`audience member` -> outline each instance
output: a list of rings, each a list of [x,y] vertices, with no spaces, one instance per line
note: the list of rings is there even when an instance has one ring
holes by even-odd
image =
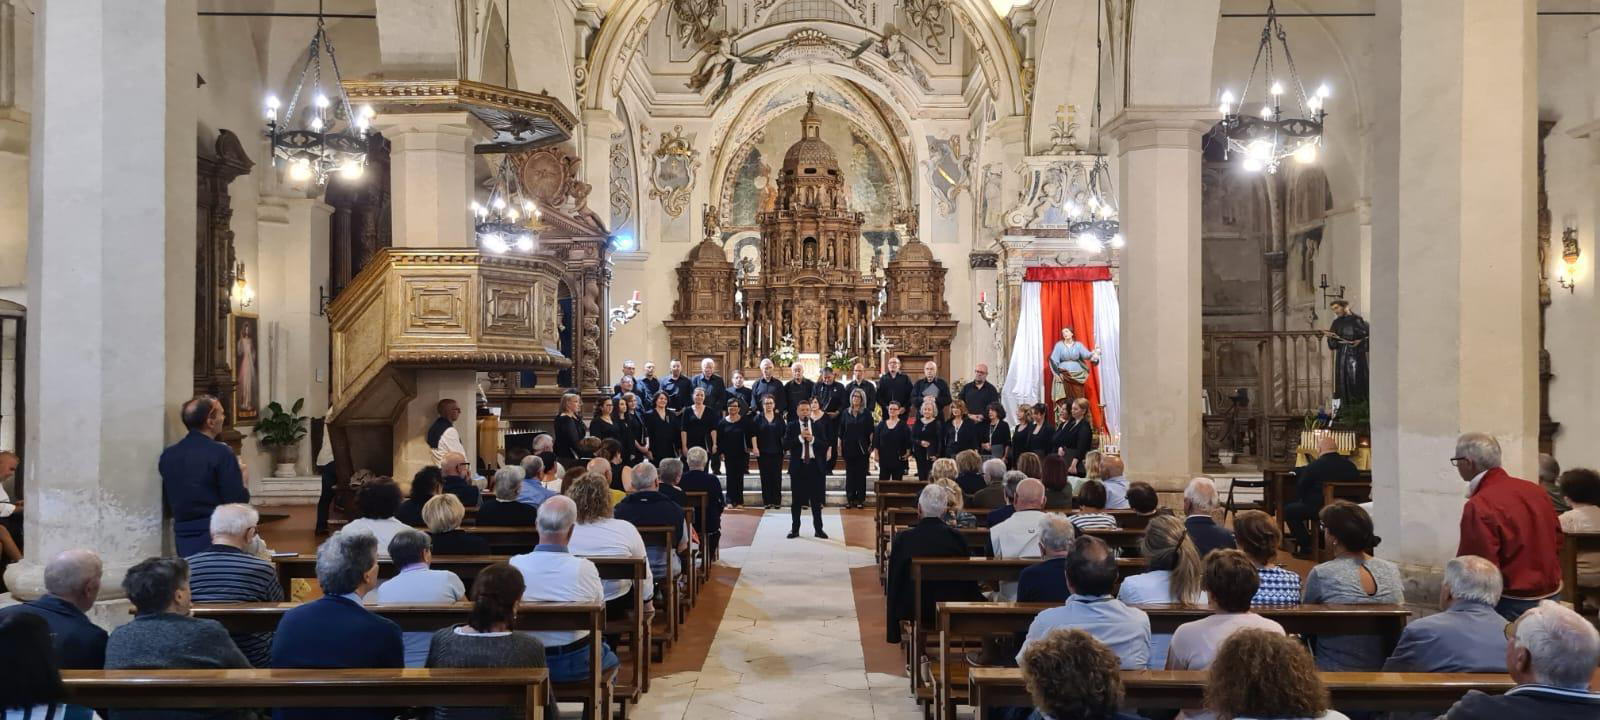
[[[442,492],[441,485],[443,478],[442,473],[438,467],[429,465],[424,467],[414,474],[408,496],[397,508],[393,517],[408,527],[423,527],[422,510],[427,502]],[[361,500],[358,494],[358,508]]]
[[[1141,481],[1137,481],[1129,484],[1125,497],[1126,501],[1131,509],[1140,517],[1150,518],[1158,514],[1172,514],[1170,509],[1160,507],[1159,495],[1151,484]],[[1110,502],[1108,489],[1108,503]]]
[[[432,542],[432,552],[441,555],[491,555],[491,548],[487,539],[467,533],[460,528],[466,512],[456,495],[445,493],[430,499],[424,507],[423,518]]]
[[[441,486],[443,492],[455,495],[461,502],[464,507],[478,507],[481,497],[479,488],[473,484],[473,466],[462,453],[450,452],[445,454],[441,468],[443,475]]]
[[[104,667],[107,632],[92,622],[85,614],[92,608],[101,588],[102,562],[94,552],[86,549],[73,549],[59,553],[46,564],[43,580],[46,594],[34,600],[0,609],[0,621],[19,615],[35,615],[43,619],[48,626],[55,655],[63,669],[99,669]],[[10,677],[0,673],[0,683]]]
[[[1451,460],[1462,480],[1468,482],[1468,499],[1461,516],[1458,555],[1478,555],[1500,567],[1504,586],[1497,610],[1510,621],[1543,599],[1555,597],[1561,587],[1560,551],[1562,543],[1559,519],[1546,494],[1538,485],[1512,477],[1501,468],[1501,447],[1494,437],[1480,433],[1467,433],[1458,437],[1455,456]]]
[[[399,488],[389,477],[378,477],[365,484],[357,494],[357,509],[361,517],[347,523],[337,534],[349,534],[367,533],[375,537],[380,558],[387,558],[387,543],[398,533],[411,527],[396,518],[395,514],[402,501]]]
[[[1079,532],[1094,530],[1118,530],[1118,524],[1115,518],[1104,511],[1107,500],[1106,488],[1100,480],[1084,480],[1077,493],[1076,501],[1079,511],[1071,516],[1071,521]]]
[[[1600,634],[1589,620],[1555,601],[1543,601],[1520,616],[1507,630],[1506,668],[1517,686],[1502,695],[1494,696],[1472,689],[1444,715],[1445,720],[1507,720],[1511,718],[1537,718],[1541,720],[1592,720],[1600,715],[1600,693],[1591,692],[1591,679],[1600,660]]]
[[[18,513],[25,508],[23,499],[12,500],[11,495],[15,493],[15,484],[16,470],[19,464],[19,457],[14,451],[0,451],[0,565],[18,562],[24,557],[11,532],[11,527],[19,527],[23,517]]]
[[[1003,484],[1003,491],[1006,504],[992,510],[987,513],[984,519],[984,525],[991,527],[999,524],[1012,516],[1016,510],[1014,503],[1017,490],[1023,480],[1030,478],[1021,471],[1013,470],[1005,473]]]
[[[1151,518],[1140,543],[1141,554],[1147,561],[1147,572],[1127,576],[1118,589],[1118,598],[1131,605],[1172,603],[1203,606],[1207,601],[1207,595],[1203,588],[1203,565],[1199,554],[1180,521],[1170,515]],[[1172,638],[1170,632],[1152,635],[1150,666],[1158,668],[1165,667],[1168,648]]]
[[[1075,539],[1066,563],[1066,581],[1071,594],[1063,606],[1042,611],[1031,624],[1018,659],[1025,655],[1032,644],[1045,638],[1051,630],[1064,627],[1081,629],[1108,646],[1119,658],[1122,669],[1143,669],[1149,666],[1151,646],[1151,624],[1146,613],[1110,596],[1118,578],[1115,553],[1103,540],[1092,536],[1080,536]]]
[[[1019,659],[1021,674],[1035,710],[1030,720],[1140,720],[1140,716],[1119,712],[1124,693],[1118,657],[1113,651],[1090,634],[1080,629],[1056,629],[1024,650]]]
[[[955,480],[965,495],[972,495],[985,488],[985,480],[982,471],[983,458],[978,451],[969,449],[957,452],[954,458],[958,471]]]
[[[425,439],[430,449],[432,462],[444,468],[447,475],[450,474],[449,455],[454,453],[464,458],[466,450],[454,425],[462,413],[459,403],[453,399],[441,399],[436,404],[437,417],[425,435]]]
[[[199,394],[182,405],[180,416],[188,431],[184,438],[164,450],[157,463],[162,480],[162,494],[172,521],[178,556],[184,557],[205,549],[209,544],[209,524],[212,511],[219,505],[230,503],[249,503],[250,494],[245,482],[243,461],[226,445],[215,439],[227,422],[226,412],[218,398]]]
[[[937,458],[932,461],[927,481],[931,483],[943,480],[955,481],[960,472],[959,467],[953,458]]]
[[[1311,655],[1299,640],[1266,630],[1244,629],[1234,633],[1223,641],[1208,669],[1204,700],[1205,708],[1219,717],[1240,720],[1279,718],[1293,718],[1299,720],[1349,720],[1344,714],[1331,709],[1329,694],[1320,677]]]
[[[953,479],[945,478],[940,478],[936,480],[931,479],[929,484],[940,485],[950,491],[948,507],[944,519],[946,523],[957,528],[975,528],[978,524],[975,516],[965,511],[965,497],[960,488]]]
[[[522,573],[507,563],[495,563],[484,568],[475,578],[472,595],[472,608],[467,622],[442,629],[430,635],[425,666],[431,668],[543,668],[547,666],[545,649],[542,643],[530,633],[514,631],[517,607],[526,588]],[[435,720],[514,720],[525,717],[525,709],[519,706],[492,708],[435,707],[432,716]],[[544,701],[544,718],[560,718],[553,692],[548,686]]]
[[[1253,604],[1263,605],[1298,604],[1301,597],[1301,580],[1298,574],[1279,565],[1276,560],[1282,538],[1280,530],[1274,518],[1261,510],[1245,510],[1235,515],[1234,530],[1238,548],[1248,556],[1256,566],[1260,582]]]
[[[1103,479],[1103,463],[1105,456],[1100,450],[1089,450],[1084,456],[1083,464],[1084,474],[1083,478],[1096,479]]]
[[[1124,460],[1120,455],[1108,455],[1103,457],[1100,463],[1102,480],[1106,487],[1107,493],[1107,509],[1130,509],[1127,496],[1130,485],[1124,475],[1125,471]]]
[[[664,461],[659,469],[659,475],[663,483],[670,483],[686,493],[703,493],[708,497],[705,518],[696,517],[696,529],[705,547],[709,557],[715,557],[720,540],[721,521],[726,502],[722,485],[715,476],[706,470],[707,457],[690,451],[688,459],[688,472],[682,472],[683,465],[673,458],[669,473],[669,464]]]
[[[1539,467],[1539,478],[1540,484],[1546,491],[1554,508],[1558,514],[1566,512],[1572,508],[1565,493],[1559,485],[1559,479],[1562,473],[1560,465],[1553,456],[1542,452],[1538,457]]]
[[[656,490],[683,509],[692,506],[686,492],[678,487],[682,475],[680,462],[677,470],[670,479],[661,472],[655,464],[641,465],[635,467],[633,482],[638,483],[640,473],[646,473],[656,482]]]
[[[1215,516],[1219,504],[1217,487],[1211,478],[1202,476],[1191,480],[1184,492],[1184,524],[1191,538],[1202,557],[1216,549],[1236,548],[1234,533],[1217,523]]]
[[[1383,671],[1406,672],[1506,673],[1506,620],[1493,609],[1501,593],[1502,579],[1497,568],[1485,559],[1474,556],[1461,556],[1448,561],[1445,567],[1440,600],[1441,612],[1411,621],[1405,627],[1397,645],[1383,666]]]
[[[28,720],[89,720],[99,718],[92,710],[66,703],[67,693],[62,681],[50,625],[43,617],[33,613],[12,613],[0,616],[0,646],[7,650],[0,654],[0,718]]]
[[[569,551],[574,555],[582,557],[623,557],[647,559],[647,552],[641,535],[633,524],[613,517],[613,509],[609,500],[609,481],[605,476],[586,475],[573,481],[565,492],[575,507],[576,524],[567,543]],[[631,608],[632,580],[606,580],[603,589],[604,598],[610,606]],[[653,578],[647,575],[644,582],[643,594],[647,602],[653,596]]]
[[[936,603],[947,601],[978,601],[983,599],[975,585],[969,582],[939,582],[923,583],[922,608],[916,608],[911,573],[912,560],[921,557],[968,557],[968,546],[964,537],[942,519],[952,503],[952,492],[943,486],[931,483],[922,489],[918,499],[919,520],[916,524],[897,533],[892,540],[885,589],[887,609],[886,633],[888,643],[899,643],[901,636],[901,623],[919,617],[922,622],[931,622]]]
[[[1008,500],[1005,490],[1004,478],[1007,471],[1005,461],[998,458],[991,458],[984,461],[981,467],[981,472],[984,483],[983,487],[974,493],[972,497],[972,506],[982,508],[997,508],[1006,504]]]
[[[1208,668],[1223,641],[1234,632],[1244,629],[1258,629],[1280,634],[1285,632],[1279,623],[1250,612],[1251,603],[1259,583],[1257,572],[1252,562],[1241,551],[1224,549],[1214,552],[1205,558],[1203,584],[1214,613],[1206,617],[1180,625],[1173,634],[1166,667],[1173,670],[1194,670]]]
[[[232,641],[224,627],[214,620],[191,617],[188,566],[182,558],[150,558],[130,567],[121,585],[135,611],[134,619],[111,632],[106,647],[106,669],[218,669],[251,667],[249,662]],[[183,711],[160,709],[135,711],[120,710],[111,715],[114,720],[145,718],[156,720],[186,718],[235,718],[243,715],[235,711]]]
[[[454,603],[466,597],[465,588],[460,578],[451,571],[429,569],[432,558],[432,541],[428,535],[416,530],[409,529],[395,535],[388,547],[389,556],[397,571],[395,576],[385,581],[363,599],[368,603],[416,604]],[[427,658],[432,632],[404,632],[405,667],[423,667]]]
[[[1296,486],[1295,497],[1284,505],[1285,518],[1296,544],[1295,553],[1303,555],[1312,551],[1312,527],[1322,506],[1324,484],[1328,482],[1356,482],[1360,476],[1359,470],[1348,458],[1338,452],[1337,439],[1331,434],[1321,434],[1317,441],[1318,458],[1295,470]]]
[[[1015,470],[1022,472],[1027,477],[1043,480],[1043,469],[1041,455],[1030,451],[1026,451],[1020,453],[1016,462]]]
[[[503,526],[528,527],[536,521],[538,503],[554,495],[539,483],[537,471],[532,477],[526,476],[525,465],[502,467],[494,473],[494,496],[483,498],[476,514],[475,525],[488,527]],[[523,502],[523,490],[530,487],[537,488],[537,497],[531,502]],[[542,462],[538,457],[529,455],[523,462],[531,461],[535,468],[542,468]]]
[[[1066,562],[1077,532],[1064,514],[1051,513],[1045,516],[1039,527],[1039,548],[1043,560],[1022,570],[1019,576],[1015,598],[1016,602],[1038,602],[1065,603],[1070,594],[1065,578]]]
[[[1045,455],[1042,461],[1043,475],[1041,479],[1046,489],[1045,506],[1052,508],[1070,508],[1072,504],[1072,493],[1071,478],[1068,469],[1068,461],[1061,456],[1056,454]]]
[[[1015,503],[1015,513],[1009,518],[992,528],[990,532],[990,543],[995,558],[1040,558],[1041,525],[1047,517],[1041,509],[1044,503],[1044,486],[1039,480],[1025,479],[1018,485]],[[1004,602],[1015,601],[1017,582],[1001,582],[994,600]]]
[[[188,557],[190,594],[193,603],[214,603],[280,602],[285,599],[274,565],[248,552],[251,543],[258,535],[259,512],[246,504],[227,504],[216,507],[210,522],[211,547]],[[254,667],[265,667],[270,664],[272,632],[231,634],[233,641]]]
[[[1392,562],[1374,557],[1369,552],[1382,541],[1373,531],[1372,520],[1366,511],[1356,504],[1340,500],[1324,507],[1320,514],[1325,543],[1334,554],[1334,559],[1313,567],[1306,580],[1303,601],[1307,603],[1401,604],[1405,601],[1398,567]],[[1318,668],[1325,671],[1370,671],[1379,669],[1387,655],[1382,638],[1377,636],[1341,635],[1337,636],[1319,636],[1314,639],[1314,649]]]
[[[362,596],[376,587],[379,567],[377,539],[369,532],[341,532],[329,538],[317,550],[316,575],[324,596],[286,611],[276,630],[272,650],[272,666],[278,668],[403,668],[405,655],[402,633],[397,623],[372,613],[362,605]],[[390,720],[396,714],[392,709],[298,708],[274,710],[274,720],[316,720],[335,716],[345,720]]]
[[[1571,503],[1571,508],[1558,517],[1561,528],[1565,533],[1586,532],[1600,532],[1600,473],[1587,468],[1577,468],[1563,473],[1559,480],[1560,488],[1564,497]],[[1579,588],[1587,588],[1584,594],[1588,605],[1600,606],[1600,587],[1600,553],[1588,552],[1578,554],[1576,566]]]
[[[540,542],[531,552],[513,556],[508,562],[521,573],[525,586],[521,600],[537,602],[600,603],[606,598],[596,567],[590,560],[570,554],[569,549],[580,510],[571,498],[556,496],[541,505],[537,521]],[[617,667],[619,660],[602,638],[591,638],[588,630],[544,631],[532,633],[543,645],[551,683],[574,682],[589,678],[591,653],[598,643],[602,671],[607,673]],[[606,488],[606,479],[590,476],[580,482],[590,503]]]
[[[669,567],[675,576],[681,569],[679,553],[688,551],[691,534],[682,508],[659,490],[659,480],[653,467],[641,463],[641,472],[634,473],[629,495],[614,508],[614,516],[637,527],[674,527],[671,547],[646,544],[646,552],[653,575],[658,585],[668,578]]]

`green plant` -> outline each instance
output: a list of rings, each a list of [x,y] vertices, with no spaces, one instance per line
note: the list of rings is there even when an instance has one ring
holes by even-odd
[[[1363,434],[1370,432],[1370,406],[1367,400],[1345,401],[1341,403],[1333,422],[1333,428],[1338,430],[1351,431]]]
[[[269,446],[294,446],[309,432],[306,424],[309,418],[299,414],[304,404],[304,398],[296,400],[288,412],[276,401],[270,403],[255,425],[254,432],[260,436],[263,444]]]
[[[834,351],[830,353],[826,360],[826,365],[838,373],[847,375],[852,372],[854,364],[860,359],[856,356],[848,355],[841,342],[836,347]]]

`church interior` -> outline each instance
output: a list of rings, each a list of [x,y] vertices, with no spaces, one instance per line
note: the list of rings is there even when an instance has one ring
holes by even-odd
[[[44,704],[75,717],[227,717],[289,701],[274,717],[717,718],[1057,718],[1488,716],[1600,717],[1600,451],[1599,290],[1600,0],[0,0],[0,646],[0,714]],[[1488,663],[1415,660],[1488,633]],[[1290,680],[1237,670],[1254,666],[1300,675],[1308,705],[1283,706]],[[1233,608],[1231,563],[1242,563],[1256,602]],[[160,646],[193,631],[217,662]],[[405,665],[372,655],[391,635],[404,639]],[[240,593],[245,558],[262,595]],[[6,681],[23,664],[49,681]],[[1260,599],[1291,578],[1286,602]]]

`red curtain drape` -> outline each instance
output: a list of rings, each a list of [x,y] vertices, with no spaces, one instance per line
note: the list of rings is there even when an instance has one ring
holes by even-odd
[[[1102,266],[1085,268],[1030,268],[1027,272],[1027,280],[1035,280],[1035,271],[1050,271],[1039,274],[1053,278],[1049,280],[1040,279],[1041,331],[1044,337],[1045,367],[1045,395],[1047,408],[1054,414],[1056,392],[1060,392],[1060,385],[1049,365],[1048,355],[1061,338],[1061,328],[1072,327],[1076,339],[1092,351],[1096,346],[1094,335],[1094,307],[1092,281],[1109,278],[1109,269]],[[1101,398],[1098,368],[1091,364],[1089,378],[1085,386],[1095,429],[1098,433],[1106,427]]]

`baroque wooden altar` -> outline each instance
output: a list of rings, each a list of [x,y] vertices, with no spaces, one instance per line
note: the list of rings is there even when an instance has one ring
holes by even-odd
[[[899,356],[903,367],[915,370],[928,360],[934,360],[944,373],[949,371],[951,346],[958,324],[951,316],[945,297],[945,278],[947,270],[934,256],[930,248],[918,238],[914,225],[907,225],[909,237],[885,268],[887,287],[883,310],[874,324],[877,336],[887,340],[891,348],[890,354]],[[915,218],[915,209],[907,216]]]
[[[710,234],[692,249],[676,269],[678,289],[672,315],[666,323],[670,339],[671,357],[681,361],[685,368],[698,368],[700,358],[711,357],[724,369],[745,368],[757,360],[744,357],[742,338],[744,325],[735,302],[736,272],[732,263],[727,260],[720,244]]]

